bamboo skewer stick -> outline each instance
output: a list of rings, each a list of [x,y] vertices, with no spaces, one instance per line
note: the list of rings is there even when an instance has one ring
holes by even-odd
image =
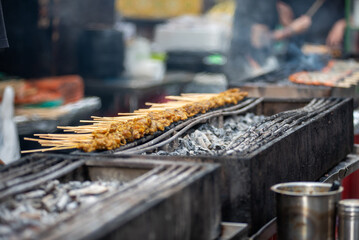
[[[73,149],[77,147],[75,146],[71,146],[73,147],[56,147],[44,149],[40,149],[28,150],[21,151],[22,154],[28,153],[41,152],[52,151],[56,150],[60,150]]]
[[[161,103],[153,103],[147,102],[146,105],[165,105],[180,104],[191,103],[191,101],[182,101],[176,100],[172,100],[167,102]]]
[[[167,104],[169,105],[165,104],[167,105],[161,104],[154,104],[148,109],[159,108],[167,108],[182,107],[186,105],[186,104],[181,103],[179,104]]]
[[[141,109],[135,110],[139,112],[144,112],[148,113],[153,112],[158,112],[163,111],[163,108],[151,108],[147,109]]]
[[[134,113],[118,113],[118,115],[128,116],[129,114],[129,116],[134,115],[141,115],[146,116],[140,113],[132,112]]]
[[[219,95],[215,93],[209,94],[211,93],[182,93],[181,96],[205,96],[212,97],[217,95]]]
[[[96,127],[92,128],[87,128],[71,129],[63,129],[64,132],[82,132],[87,133],[85,132],[92,133],[97,130],[104,130],[107,128],[103,128]]]
[[[103,117],[95,118],[93,119],[102,120],[122,120],[133,119],[140,118],[140,116],[136,115],[134,116],[127,116],[111,117]]]
[[[89,120],[80,120],[81,123],[98,123],[101,121]]]
[[[93,136],[90,134],[85,134],[81,135],[77,134],[34,134],[34,136],[42,137],[46,136],[44,137],[55,137],[59,136],[68,137],[77,137],[82,136],[86,137],[89,136]]]
[[[90,138],[67,138],[69,139],[63,138],[59,138],[53,137],[55,138],[42,137],[41,139],[27,138],[25,139],[24,137],[25,140],[34,141],[51,141],[58,142],[73,141],[73,142],[76,141],[88,141],[92,139]]]
[[[138,116],[135,116],[131,117],[115,117],[107,118],[107,117],[91,120],[80,120],[80,122],[85,123],[95,123],[112,122],[118,122],[131,120],[139,118]]]
[[[194,102],[198,100],[198,99],[191,98],[187,97],[175,96],[166,96],[166,99],[173,100],[178,100],[183,101]]]

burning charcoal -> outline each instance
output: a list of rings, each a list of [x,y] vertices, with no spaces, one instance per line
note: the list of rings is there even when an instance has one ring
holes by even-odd
[[[256,116],[252,113],[249,113],[244,116],[236,116],[225,118],[225,120],[223,128],[218,128],[214,125],[206,123],[201,125],[195,130],[189,130],[185,136],[178,138],[179,145],[174,151],[161,151],[153,153],[149,153],[147,154],[166,155],[219,155],[223,153],[228,145],[233,145],[233,147],[237,147],[244,140],[251,137],[255,137],[257,133],[251,134],[246,131],[251,128],[254,129],[253,125],[262,121],[266,117],[262,116]]]
[[[81,205],[82,204],[88,205],[86,204],[91,204],[95,203],[98,199],[97,197],[93,196],[84,196],[80,198]]]
[[[45,208],[48,212],[53,212],[56,208],[56,199],[54,195],[50,194],[46,196],[42,199],[42,202]]]
[[[68,182],[67,185],[68,185],[72,188],[79,188],[83,187],[84,183],[85,184],[84,182],[76,181],[70,181],[72,182]],[[87,184],[88,180],[87,182],[86,180],[86,186]],[[90,181],[89,184],[91,184]]]
[[[189,155],[189,154],[188,150],[184,149],[180,149],[177,151],[178,155],[183,155],[184,156]]]
[[[120,186],[124,185],[124,182],[116,181],[111,182],[107,183],[114,188],[115,190],[115,188],[119,188]]]
[[[18,194],[16,197],[17,200],[27,199],[36,198],[40,198],[44,196],[45,196],[46,192],[43,190],[36,190],[34,191],[29,192],[22,194]]]
[[[7,201],[6,201],[3,206],[7,208],[8,209],[12,210],[16,208],[17,208],[18,204],[18,202],[12,199],[11,199]],[[1,216],[1,212],[0,210],[0,214]]]
[[[70,198],[68,194],[67,193],[63,193],[59,198],[59,199],[56,204],[57,210],[61,212],[65,209],[66,205],[70,202]]]
[[[231,120],[228,124],[229,127],[233,130],[235,130],[237,127],[236,123],[232,121]]]
[[[7,225],[0,224],[0,237],[2,237],[10,235],[13,233],[10,227],[6,226]]]
[[[252,114],[247,114],[242,121],[247,124],[250,125],[252,125],[254,121],[253,118],[254,115]]]
[[[213,133],[218,137],[222,137],[226,134],[225,133],[224,129],[219,129],[215,128],[214,130],[213,128]]]
[[[213,150],[220,151],[218,150],[223,150],[225,148],[222,144],[218,144],[213,146]]]
[[[66,210],[69,211],[73,210],[77,208],[78,208],[79,204],[76,202],[72,202],[68,204],[67,203]]]
[[[54,181],[50,181],[45,187],[44,190],[47,194],[48,193],[52,192],[55,188],[55,187],[59,185],[59,181],[57,180],[52,180]]]
[[[86,181],[82,183],[82,187],[86,187],[91,185],[92,183],[90,181]]]
[[[33,229],[26,229],[22,232],[21,237],[23,239],[35,239],[34,234],[34,233]]]
[[[193,137],[196,143],[200,146],[205,149],[209,149],[208,148],[211,144],[211,143],[208,139],[206,135],[202,132],[198,130],[197,130],[193,133]]]
[[[237,126],[238,130],[243,131],[248,129],[248,125],[244,123],[240,122],[236,124],[238,125]]]
[[[37,199],[32,199],[31,205],[36,209],[41,209],[42,207],[42,199],[40,198],[35,198]]]
[[[203,131],[203,133],[206,137],[209,142],[209,145],[211,145],[215,137],[216,139],[216,136],[211,133],[207,131]]]
[[[160,151],[159,152],[158,150],[157,155],[167,155],[167,152],[162,150]]]
[[[56,212],[53,212],[49,214],[45,214],[43,215],[41,220],[42,222],[43,223],[49,226],[50,225],[56,224],[57,220],[56,219],[60,214]]]
[[[211,152],[209,151],[211,150],[209,150],[198,145],[195,145],[195,149],[194,152],[197,153],[204,154],[204,155]]]
[[[108,189],[107,187],[96,184],[96,185],[94,184],[87,187],[81,189],[73,190],[70,191],[69,194],[72,197],[84,195],[98,195],[104,193],[108,191]]]
[[[21,218],[31,219],[36,220],[40,220],[42,215],[43,214],[39,211],[35,211],[37,212],[22,212],[20,215]]]
[[[184,148],[189,149],[187,150],[191,150],[194,149],[194,145],[193,145],[192,141],[187,140],[183,139],[182,142],[184,144]],[[187,139],[189,139],[188,137]]]
[[[22,212],[25,212],[31,209],[28,209],[27,204],[28,204],[26,201],[25,203],[18,206],[12,213],[12,214],[16,216],[17,214],[19,217]]]
[[[0,206],[0,222],[8,222],[13,220],[13,216],[11,212],[12,211],[10,211],[6,208],[2,206]]]
[[[36,220],[20,218],[20,219],[11,225],[12,230],[16,232],[21,231],[26,228],[28,227],[37,228],[41,227],[42,223],[40,221],[36,221]]]
[[[71,181],[67,183],[61,183],[56,180],[43,185],[36,190],[22,194],[18,194],[14,198],[10,198],[0,204],[0,238],[5,237],[8,239],[34,239],[38,231],[47,227],[55,224],[59,221],[59,217],[66,217],[69,213],[77,208],[82,204],[89,204],[97,202],[100,198],[100,194],[105,193],[119,187],[121,183],[116,181],[112,182],[93,182],[87,181],[83,183],[78,181]],[[69,192],[76,193],[72,196],[77,200],[74,200],[70,197]]]

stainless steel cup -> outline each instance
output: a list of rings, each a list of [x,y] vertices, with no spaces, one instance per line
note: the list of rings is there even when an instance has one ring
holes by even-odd
[[[341,193],[344,189],[341,187],[335,191],[330,191],[331,184],[312,182],[292,182],[288,183],[283,183],[272,186],[271,190],[276,193],[277,218],[278,240],[306,240],[311,239],[322,240],[335,240],[335,228],[336,204],[340,199]]]
[[[348,199],[344,200],[341,200],[338,205],[338,213],[339,219],[338,234],[339,240],[358,240],[359,238],[359,199]]]

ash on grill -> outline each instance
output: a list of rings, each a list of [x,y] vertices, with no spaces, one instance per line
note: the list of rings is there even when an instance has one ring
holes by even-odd
[[[51,225],[56,224],[59,220],[64,219],[81,206],[94,203],[108,193],[118,189],[123,183],[116,181],[109,182],[97,181],[92,182],[88,181],[83,182],[77,181],[72,181],[65,183],[61,183],[57,180],[53,180],[48,183],[41,186],[37,189],[32,191],[16,195],[8,199],[0,204],[0,238],[6,237],[11,239],[12,237],[24,239],[32,238],[36,232],[40,231]]]
[[[209,123],[203,124],[196,130],[192,130],[187,134],[183,137],[178,138],[178,147],[176,147],[174,151],[167,151],[161,150],[152,154],[159,155],[173,155],[171,156],[180,155],[218,155],[221,151],[225,150],[225,146],[227,146],[233,139],[243,135],[249,127],[261,121],[266,118],[263,116],[257,116],[252,113],[248,113],[244,116],[236,116],[230,117],[225,119],[224,123],[223,128],[219,128]]]
[[[217,128],[207,123],[202,125],[197,129],[190,132],[178,140],[179,145],[173,148],[175,150],[166,151],[162,150],[151,154],[160,155],[244,155],[252,153],[259,148],[281,136],[290,130],[299,126],[329,108],[338,103],[339,99],[313,99],[309,104],[302,108],[283,112],[267,117],[250,114],[225,119],[224,128]]]

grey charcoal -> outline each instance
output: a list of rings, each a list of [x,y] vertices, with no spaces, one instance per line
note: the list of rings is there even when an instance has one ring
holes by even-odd
[[[49,226],[56,224],[62,216],[65,217],[69,214],[75,214],[76,209],[83,205],[96,203],[105,193],[119,188],[123,184],[118,181],[107,182],[103,181],[92,182],[88,181],[83,182],[77,181],[72,181],[65,183],[61,183],[57,180],[54,180],[42,185],[37,189],[26,193],[18,194],[0,203],[0,239],[4,238],[9,239],[36,239],[37,233]]]

